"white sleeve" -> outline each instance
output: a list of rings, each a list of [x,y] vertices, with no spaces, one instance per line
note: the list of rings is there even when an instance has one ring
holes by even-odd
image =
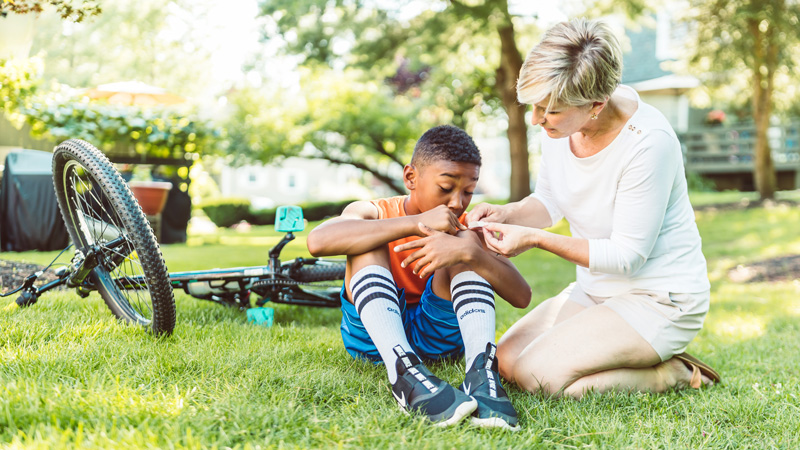
[[[543,150],[540,162],[540,166],[535,186],[535,192],[530,195],[540,201],[547,211],[550,216],[551,222],[550,226],[553,226],[563,218],[563,214],[558,207],[554,199],[552,194],[547,161],[547,152]]]
[[[623,171],[617,187],[610,239],[589,239],[590,256],[589,269],[594,272],[629,275],[635,273],[644,265],[651,253],[661,230],[676,173],[681,167],[681,156],[673,137],[663,130],[654,130],[639,145],[640,149]]]

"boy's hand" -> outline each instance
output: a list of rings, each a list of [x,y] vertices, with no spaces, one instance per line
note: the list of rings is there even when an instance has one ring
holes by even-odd
[[[477,250],[482,251],[480,239],[477,233],[469,231],[461,232],[454,236],[434,230],[419,222],[419,229],[426,237],[394,247],[394,252],[400,252],[412,249],[420,249],[408,257],[401,263],[401,267],[406,267],[416,261],[413,272],[424,279],[439,269],[466,262],[471,259],[470,252]]]
[[[440,205],[432,209],[418,215],[419,222],[423,224],[429,229],[443,232],[454,236],[458,231],[466,230],[466,227],[460,223],[457,216],[445,205]],[[426,236],[425,232],[421,231],[416,234],[422,236]]]

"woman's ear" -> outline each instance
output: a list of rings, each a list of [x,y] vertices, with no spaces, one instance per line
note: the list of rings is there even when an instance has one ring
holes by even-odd
[[[589,112],[592,114],[598,114],[604,109],[608,102],[608,96],[605,101],[599,102],[593,102]]]
[[[417,180],[418,174],[417,170],[415,166],[410,164],[404,165],[403,176],[403,180],[406,187],[409,191],[413,191],[415,189]]]

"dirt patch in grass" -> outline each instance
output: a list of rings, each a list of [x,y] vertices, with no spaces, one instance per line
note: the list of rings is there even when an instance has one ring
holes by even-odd
[[[746,265],[740,265],[728,272],[728,276],[731,281],[742,283],[760,282],[769,281],[788,281],[800,279],[800,255],[793,255],[791,256],[778,257]]]
[[[45,266],[17,261],[4,260],[0,259],[0,293],[6,293],[22,285],[25,279],[30,275],[45,268]],[[48,270],[37,279],[36,285],[40,285],[53,280],[57,279],[52,270]],[[64,289],[66,286],[61,286],[57,289]]]

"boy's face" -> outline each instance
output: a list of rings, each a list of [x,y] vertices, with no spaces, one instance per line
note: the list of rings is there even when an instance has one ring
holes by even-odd
[[[412,203],[421,213],[441,205],[445,205],[457,216],[463,214],[470,202],[478,181],[480,166],[475,164],[442,160],[437,160],[419,167],[407,165],[404,171],[404,179],[406,186],[411,192]],[[414,211],[406,211],[410,214],[418,213]]]

